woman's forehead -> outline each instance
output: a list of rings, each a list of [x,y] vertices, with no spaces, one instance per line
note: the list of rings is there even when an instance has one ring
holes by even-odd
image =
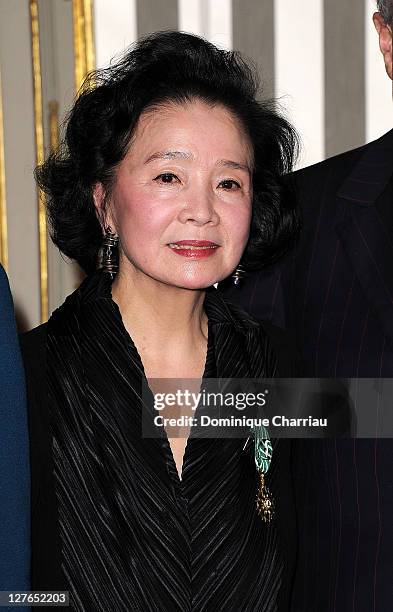
[[[156,159],[174,159],[195,160],[195,148],[214,151],[219,155],[220,150],[223,158],[235,156],[234,163],[250,166],[252,161],[252,145],[239,120],[230,111],[221,105],[208,105],[202,101],[188,102],[190,103],[164,105],[150,109],[141,114],[137,123],[130,145],[128,153],[130,157],[137,153],[140,162],[141,154],[146,164]]]

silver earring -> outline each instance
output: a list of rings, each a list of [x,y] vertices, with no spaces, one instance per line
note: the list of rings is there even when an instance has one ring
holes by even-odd
[[[233,283],[235,285],[239,285],[241,281],[241,279],[245,276],[246,272],[244,268],[245,267],[240,264],[239,264],[232,275]]]
[[[111,231],[112,229],[109,225],[105,230],[105,234],[102,246],[102,269],[106,272],[110,274],[112,279],[113,279],[118,270],[118,245],[119,239],[117,235]]]

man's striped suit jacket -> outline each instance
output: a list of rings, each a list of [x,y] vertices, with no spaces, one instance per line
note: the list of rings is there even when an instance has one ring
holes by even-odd
[[[278,264],[260,272],[249,274],[238,287],[225,283],[220,287],[230,299],[258,318],[267,319],[290,331],[303,358],[304,377],[367,378],[393,377],[393,130],[378,140],[356,150],[345,153],[293,174],[304,227],[295,248]],[[298,573],[293,595],[293,610],[297,612],[385,612],[393,606],[393,438],[378,439],[309,440],[298,443],[299,453],[293,468],[303,475],[298,493],[304,501],[304,511],[298,519],[302,535],[298,561]]]

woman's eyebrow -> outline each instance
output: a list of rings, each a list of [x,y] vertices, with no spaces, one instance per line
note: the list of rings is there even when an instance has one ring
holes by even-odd
[[[144,164],[146,164],[156,159],[172,159],[176,158],[187,159],[193,159],[193,154],[182,151],[158,151],[149,156],[145,161]]]
[[[158,159],[194,159],[194,157],[191,153],[182,151],[158,151],[149,156],[145,161],[144,164],[147,164],[152,161]],[[251,174],[251,170],[248,164],[230,160],[225,159],[221,159],[216,162],[216,166],[222,166],[229,167],[233,169],[237,169],[245,171]]]
[[[218,161],[217,160],[216,165],[228,167],[235,169],[243,170],[251,174],[251,170],[248,164],[243,163],[225,159],[222,159]]]

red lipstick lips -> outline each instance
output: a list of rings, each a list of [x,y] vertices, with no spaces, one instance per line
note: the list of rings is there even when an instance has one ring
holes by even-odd
[[[175,242],[169,243],[168,246],[173,252],[184,257],[196,259],[208,257],[214,254],[219,245],[213,242],[205,240],[182,240]]]

